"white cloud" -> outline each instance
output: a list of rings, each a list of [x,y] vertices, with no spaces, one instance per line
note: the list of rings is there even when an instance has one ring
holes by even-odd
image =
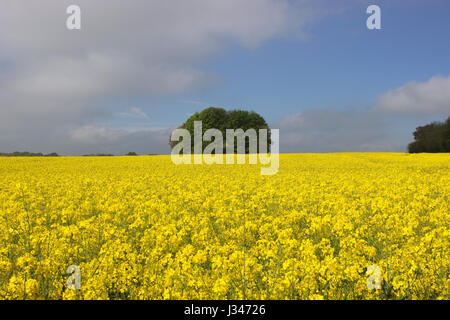
[[[450,114],[450,77],[435,76],[425,82],[410,82],[398,88],[392,90],[378,97],[374,106],[375,110],[391,113],[407,115],[441,115]]]
[[[141,118],[143,118],[148,119],[148,115],[140,109],[136,107],[130,107],[130,111],[137,116]]]

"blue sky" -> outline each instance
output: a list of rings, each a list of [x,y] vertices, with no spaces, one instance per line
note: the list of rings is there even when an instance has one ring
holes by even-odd
[[[264,116],[271,127],[280,129],[281,152],[404,151],[416,126],[434,120],[444,120],[450,113],[450,2],[445,0],[417,1],[271,1],[249,1],[245,8],[240,1],[192,1],[190,5],[174,0],[169,8],[157,1],[137,1],[131,4],[115,0],[104,6],[78,0],[82,13],[82,31],[68,31],[56,24],[65,19],[64,9],[70,2],[47,0],[42,7],[25,9],[6,0],[8,17],[0,18],[0,46],[0,96],[5,98],[0,110],[4,123],[0,140],[0,151],[28,150],[72,154],[100,152],[168,153],[168,133],[191,114],[208,106],[254,110]],[[370,3],[381,7],[381,30],[368,30],[366,9]],[[33,19],[43,22],[32,32]],[[30,11],[41,17],[29,17]]]
[[[274,39],[254,50],[248,50],[239,46],[231,47],[221,56],[202,63],[201,66],[218,74],[223,78],[223,83],[209,90],[197,92],[180,97],[181,100],[202,102],[197,106],[179,106],[180,110],[201,110],[205,103],[229,108],[238,107],[249,107],[262,114],[270,122],[280,121],[283,116],[311,108],[324,108],[365,107],[372,103],[378,95],[411,81],[425,81],[437,74],[450,75],[450,1],[426,1],[416,2],[408,8],[404,1],[389,5],[388,1],[372,1],[372,3],[379,3],[382,9],[382,30],[371,31],[366,28],[365,23],[368,16],[365,12],[367,5],[363,3],[357,3],[348,7],[340,14],[326,16],[309,28],[310,39],[305,41],[284,40]],[[167,107],[177,108],[178,101],[167,100]],[[162,115],[162,121],[171,122],[172,115]]]

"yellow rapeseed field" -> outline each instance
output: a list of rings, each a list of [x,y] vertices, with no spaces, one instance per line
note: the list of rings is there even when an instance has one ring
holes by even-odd
[[[280,154],[280,170],[275,176],[261,176],[260,165],[174,165],[169,156],[24,158],[0,158],[0,299],[449,299],[450,189],[450,154],[343,153],[339,154]],[[81,289],[68,289],[66,269],[71,265],[79,266],[81,273]],[[380,269],[380,289],[369,289],[367,268],[373,265]]]

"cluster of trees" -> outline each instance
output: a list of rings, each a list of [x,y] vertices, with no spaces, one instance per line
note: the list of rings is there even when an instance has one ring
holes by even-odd
[[[8,153],[0,153],[0,156],[5,157],[55,157],[60,156],[56,153],[52,153],[46,154],[40,153],[22,152],[14,151],[16,152]]]
[[[194,137],[194,121],[202,121],[202,134],[209,129],[216,129],[220,131],[224,138],[226,135],[226,129],[242,129],[244,132],[249,129],[255,129],[257,133],[259,129],[268,129],[268,144],[270,148],[270,130],[264,118],[255,112],[242,110],[235,110],[227,111],[223,108],[209,107],[198,113],[198,112],[189,117],[179,128],[187,129],[192,137]],[[169,136],[169,144],[172,149],[180,141],[172,141]],[[249,154],[249,143],[246,143],[245,152]],[[194,139],[191,139],[192,154],[194,151]],[[212,142],[203,142],[203,149]],[[234,148],[235,148],[234,152],[237,153],[237,144],[235,140]],[[223,153],[226,153],[225,139],[224,140]],[[258,149],[259,147],[259,140],[258,142]]]
[[[60,156],[56,153],[52,153],[46,154],[41,153],[21,152],[15,151],[17,152],[7,153],[0,153],[0,156],[7,157],[56,157]],[[81,156],[114,156],[113,154],[97,153],[93,153],[91,154],[85,154]],[[133,152],[130,152],[125,155],[127,156],[137,156],[137,153]],[[149,155],[153,155],[155,154],[151,154]]]
[[[114,156],[114,154],[97,153],[92,153],[94,154],[86,154],[82,156]],[[133,152],[128,152],[128,153],[124,155],[127,156],[137,156],[137,153]]]
[[[417,127],[415,132],[413,133],[415,141],[408,145],[408,151],[411,153],[420,153],[424,152],[431,153],[450,152],[450,116],[445,122],[434,122],[424,126]]]

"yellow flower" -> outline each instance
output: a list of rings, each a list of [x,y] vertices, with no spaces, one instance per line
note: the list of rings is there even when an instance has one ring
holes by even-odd
[[[339,154],[284,154],[280,156],[280,172],[271,176],[261,176],[258,165],[174,165],[169,156],[116,157],[0,158],[0,297],[7,299],[244,299],[446,299],[450,298],[450,203],[450,154],[343,153]],[[71,264],[80,268],[80,290],[69,289],[67,269]],[[367,286],[369,276],[378,277],[384,289],[372,290]],[[371,266],[379,267],[379,274],[365,272]]]

